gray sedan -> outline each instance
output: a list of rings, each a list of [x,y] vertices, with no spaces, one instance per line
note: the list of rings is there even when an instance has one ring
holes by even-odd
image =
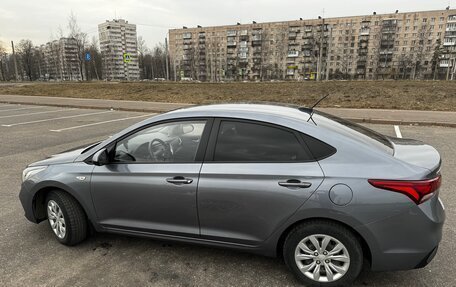
[[[174,111],[154,117],[132,126],[104,141],[85,148],[63,153],[29,165],[24,171],[20,198],[27,219],[36,223],[47,220],[58,242],[68,245],[77,244],[86,238],[89,230],[141,236],[237,249],[267,256],[282,256],[289,268],[303,283],[313,286],[336,286],[350,284],[358,275],[364,265],[375,271],[412,269],[426,266],[435,256],[441,238],[445,212],[439,197],[441,158],[434,148],[419,141],[387,137],[359,125],[308,108],[260,104],[227,104],[193,107]]]

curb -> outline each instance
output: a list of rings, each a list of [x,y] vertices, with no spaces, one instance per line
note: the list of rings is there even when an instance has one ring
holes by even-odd
[[[343,117],[344,119],[359,123],[383,124],[388,125],[405,125],[426,126],[434,126],[447,127],[456,128],[456,123],[441,122],[415,121],[392,120],[384,119],[359,118],[357,118]]]
[[[152,113],[162,113],[170,111],[175,109],[166,110],[162,109],[134,108],[112,107],[103,107],[89,106],[73,104],[54,104],[48,103],[30,102],[12,101],[8,101],[0,100],[0,103],[9,104],[33,105],[42,106],[62,107],[67,108],[94,109],[109,109],[121,111],[139,112]],[[381,119],[363,118],[359,118],[343,117],[344,119],[359,123],[381,124],[390,125],[405,125],[428,126],[435,126],[456,128],[456,123],[442,122],[416,121],[407,121],[399,120]],[[192,106],[187,104],[181,107]]]
[[[166,110],[162,109],[146,109],[148,108],[142,109],[136,108],[110,107],[105,107],[89,106],[73,104],[58,104],[44,103],[32,102],[8,101],[0,100],[0,103],[5,104],[10,104],[29,105],[59,107],[68,108],[91,109],[100,109],[102,110],[109,109],[121,111],[139,112],[152,113],[162,113],[170,111],[175,109]]]

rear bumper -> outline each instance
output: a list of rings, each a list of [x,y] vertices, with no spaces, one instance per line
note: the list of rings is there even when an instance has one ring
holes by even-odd
[[[435,195],[432,199],[418,206],[414,206],[405,213],[363,226],[362,233],[370,234],[370,238],[366,238],[371,250],[371,269],[374,271],[384,271],[407,270],[424,267],[433,259],[437,252],[438,246],[442,238],[442,231],[445,218],[445,212],[442,205]]]

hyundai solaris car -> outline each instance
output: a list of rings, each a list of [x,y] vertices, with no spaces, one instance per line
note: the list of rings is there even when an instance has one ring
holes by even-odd
[[[426,266],[435,256],[441,237],[445,215],[443,205],[439,198],[441,159],[436,149],[419,141],[385,136],[362,126],[313,109],[265,104],[222,104],[186,108],[159,115],[134,125],[103,141],[85,148],[63,153],[29,165],[24,171],[20,197],[27,219],[35,223],[47,221],[57,240],[66,245],[74,245],[85,239],[90,227],[99,232],[109,232],[237,249],[262,255],[283,257],[286,264],[301,282],[311,286],[336,286],[349,284],[359,275],[364,263],[374,271],[415,269]]]

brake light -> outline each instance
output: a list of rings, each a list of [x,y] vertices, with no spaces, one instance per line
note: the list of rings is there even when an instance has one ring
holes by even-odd
[[[411,199],[417,204],[422,203],[430,198],[436,190],[440,187],[441,183],[441,175],[439,175],[433,179],[421,180],[414,180],[410,181],[402,180],[385,180],[369,179],[368,182],[375,187],[382,189],[388,190],[401,193],[407,196]]]

